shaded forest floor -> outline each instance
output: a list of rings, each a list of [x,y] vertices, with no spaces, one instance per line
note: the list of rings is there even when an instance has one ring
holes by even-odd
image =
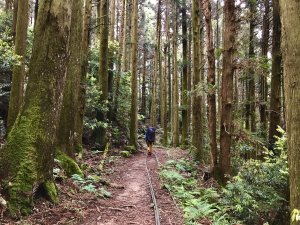
[[[13,221],[5,218],[0,220],[0,224],[19,224],[23,225],[38,224],[69,224],[114,225],[128,225],[132,224],[145,225],[151,225],[155,224],[154,212],[150,193],[148,185],[145,163],[146,156],[145,152],[140,152],[128,158],[124,158],[119,156],[120,149],[115,149],[110,152],[105,165],[105,173],[97,174],[97,169],[103,153],[97,152],[87,151],[81,162],[86,168],[85,171],[85,180],[77,180],[73,178],[66,178],[58,172],[56,177],[60,200],[59,205],[54,205],[42,199],[38,200],[35,204],[34,213],[28,217],[18,221]],[[161,223],[167,225],[183,225],[182,213],[166,189],[162,188],[159,182],[158,175],[158,165],[153,155],[148,158],[148,163],[160,211]],[[156,147],[154,149],[160,163],[164,164],[167,160],[187,157],[187,152],[177,149],[168,149]],[[94,189],[103,190],[100,195],[93,192]],[[83,190],[87,189],[91,191]]]

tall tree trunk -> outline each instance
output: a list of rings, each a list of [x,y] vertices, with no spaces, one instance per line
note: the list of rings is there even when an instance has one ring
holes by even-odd
[[[178,72],[177,55],[177,28],[178,30],[177,23],[177,3],[175,0],[173,3],[173,66],[172,93],[172,137],[173,135],[172,143],[175,148],[179,145],[179,117],[178,113],[179,107],[178,105],[179,101]]]
[[[110,50],[109,55],[110,53],[109,58],[110,59],[108,63],[109,63],[108,78],[108,105],[109,109],[108,113],[108,117],[111,121],[113,118],[113,90],[114,70],[114,55],[113,57],[114,52]],[[111,6],[109,24],[109,40],[112,42],[114,42],[115,38],[115,13],[116,9],[115,0],[111,0]]]
[[[143,67],[142,84],[142,89],[141,110],[142,115],[146,117],[146,82],[147,66],[147,45],[148,44],[144,43],[143,50]]]
[[[118,109],[119,93],[121,74],[121,72],[124,72],[123,68],[125,63],[123,60],[126,58],[122,55],[125,54],[124,48],[126,47],[125,41],[126,43],[126,8],[127,0],[123,0],[122,12],[120,33],[119,38],[119,45],[120,49],[118,57],[117,71],[115,85],[116,86],[114,96],[114,116],[116,116]]]
[[[163,130],[163,137],[162,144],[165,146],[169,145],[168,144],[168,123],[169,119],[168,108],[168,93],[167,80],[169,68],[168,62],[169,56],[168,52],[170,47],[170,45],[169,40],[170,42],[169,33],[169,1],[166,1],[165,4],[166,7],[165,12],[165,25],[166,37],[166,41],[164,49],[164,71],[163,88],[163,92],[164,96],[163,97],[163,101],[161,104],[162,107],[164,107],[164,118],[162,126]]]
[[[14,0],[14,7],[13,16],[12,31],[13,41],[15,44],[16,36],[17,25],[18,15],[18,5],[19,1],[18,0]]]
[[[151,126],[155,126],[157,121],[157,115],[156,111],[157,111],[156,107],[157,107],[156,103],[157,85],[157,68],[158,64],[157,55],[155,52],[154,59],[154,70],[152,75],[151,90],[151,100],[150,123]]]
[[[69,54],[68,50],[69,36],[71,24],[71,11],[72,1],[56,0],[41,2],[35,35],[32,57],[29,69],[29,76],[24,105],[8,136],[6,144],[0,152],[0,178],[4,192],[8,201],[8,207],[12,215],[27,214],[32,210],[32,200],[34,193],[37,188],[42,187],[52,201],[57,201],[56,189],[53,179],[54,152],[56,145],[56,134],[62,102],[62,95],[64,88],[64,83],[66,76],[67,61]]]
[[[202,115],[203,111],[202,106],[202,93],[195,93],[197,86],[201,84],[201,63],[202,65],[200,53],[201,47],[200,42],[201,36],[200,32],[201,26],[200,17],[202,16],[200,12],[200,2],[196,0],[192,0],[192,28],[193,50],[192,48],[193,54],[193,88],[192,86],[194,92],[192,102],[192,128],[193,132],[192,137],[192,143],[194,151],[195,156],[199,161],[203,159],[203,140],[202,119]]]
[[[273,0],[273,33],[272,56],[272,73],[271,82],[270,105],[270,115],[269,138],[269,145],[272,149],[276,139],[274,136],[278,136],[281,134],[277,130],[277,126],[281,125],[280,124],[281,116],[281,85],[282,81],[281,80],[282,75],[281,63],[282,59],[280,46],[281,42],[281,28],[280,19],[279,4],[279,0]]]
[[[127,38],[126,40],[127,34],[127,29],[128,23],[127,25],[128,10],[127,3],[128,5],[128,0],[124,0],[123,5],[123,32],[122,49],[122,70],[120,71],[124,72],[128,71],[127,64],[127,50]]]
[[[82,45],[82,61],[81,59],[82,65],[80,81],[80,85],[77,102],[77,107],[75,123],[75,139],[74,141],[75,149],[78,153],[82,150],[82,146],[83,126],[84,128],[83,120],[85,108],[86,86],[86,77],[88,69],[88,56],[90,37],[90,29],[89,29],[91,21],[92,4],[91,0],[83,0],[85,1],[84,12],[83,22]]]
[[[188,114],[187,116],[188,108],[188,57],[188,38],[187,25],[186,4],[186,0],[183,0],[182,5],[182,54],[183,52],[182,58],[183,62],[182,75],[182,123],[182,134],[181,143],[184,149],[185,148],[186,148],[188,144]]]
[[[300,202],[300,178],[299,174],[300,166],[300,140],[299,136],[300,130],[300,111],[299,107],[300,97],[300,67],[299,69],[300,61],[300,41],[299,37],[300,31],[300,2],[292,0],[280,0],[280,7],[282,27],[282,42],[284,74],[285,99],[286,111],[287,135],[289,169],[290,197],[290,208],[293,219],[293,214],[299,216]],[[300,221],[295,219],[291,221],[291,225],[299,225]],[[276,9],[277,0],[272,2]]]
[[[231,157],[230,152],[231,143],[233,128],[232,114],[233,104],[233,93],[234,85],[233,87],[234,65],[234,54],[235,50],[234,46],[235,42],[236,27],[235,2],[234,0],[225,0],[224,5],[224,28],[223,35],[224,39],[223,44],[223,60],[222,83],[221,91],[222,97],[221,124],[220,127],[220,157],[219,161],[220,165],[221,179],[224,183],[226,180],[226,175],[230,173],[230,161]]]
[[[100,96],[102,106],[109,106],[107,105],[108,97],[108,49],[109,27],[109,0],[101,0],[100,7],[100,43],[99,66],[99,81],[101,92],[101,98]],[[103,148],[106,144],[106,132],[107,132],[105,127],[99,127],[96,131],[95,135],[96,141]],[[98,112],[97,115],[98,113],[97,119],[105,123],[107,118],[107,113],[105,112]]]
[[[260,125],[263,138],[264,137],[266,137],[267,127],[267,118],[266,114],[267,104],[268,89],[267,80],[268,72],[267,68],[264,72],[263,76],[260,77],[260,103],[259,107],[260,117]],[[261,53],[263,58],[263,63],[267,64],[268,62],[267,54],[268,54],[269,41],[270,31],[269,32],[270,25],[270,21],[269,17],[270,11],[270,5],[269,0],[264,0],[263,4],[264,6],[263,18],[262,37]]]
[[[130,125],[130,145],[135,146],[133,147],[137,148],[137,125],[138,101],[137,72],[137,66],[138,36],[138,32],[137,34],[138,26],[138,0],[133,0],[133,11],[131,19],[132,30],[131,31],[131,39],[132,43],[131,48],[131,97],[131,104]]]
[[[248,74],[249,72],[249,87],[248,91],[249,91],[247,104],[248,102],[249,106],[249,110],[250,120],[251,121],[250,126],[251,132],[256,132],[256,123],[255,102],[255,76],[254,69],[250,68]],[[255,55],[254,50],[254,43],[255,39],[254,32],[255,27],[256,11],[256,0],[249,0],[250,14],[250,20],[249,41],[249,57],[250,61],[254,59]]]
[[[155,126],[156,125],[157,113],[156,111],[157,107],[156,103],[157,89],[157,81],[158,77],[161,85],[162,81],[162,71],[161,66],[162,68],[161,57],[161,48],[160,50],[161,44],[161,0],[159,0],[158,4],[157,17],[156,36],[155,58],[155,67],[153,81],[152,95],[151,114],[151,126]],[[162,97],[161,93],[159,97],[160,99],[160,104],[162,101]]]
[[[66,82],[63,95],[63,101],[60,118],[59,126],[57,134],[58,147],[58,151],[62,151],[72,158],[75,158],[75,141],[76,131],[75,127],[76,121],[76,117],[73,113],[77,111],[79,102],[77,102],[80,91],[80,84],[82,73],[82,50],[83,16],[83,1],[73,1],[72,13],[69,50],[70,55],[68,63],[67,68]]]
[[[34,27],[35,27],[37,20],[38,11],[39,5],[39,0],[35,0],[34,11]]]
[[[209,88],[208,97],[208,125],[210,141],[211,163],[212,173],[217,165],[217,151],[216,128],[216,106],[215,83],[215,62],[213,38],[212,20],[210,0],[203,0],[204,11],[206,28],[207,40],[207,48],[208,68],[208,72],[207,81]]]
[[[8,132],[10,131],[17,117],[23,103],[24,84],[25,78],[25,60],[26,48],[27,32],[29,16],[29,0],[24,0],[18,3],[18,14],[17,19],[18,17],[17,23],[15,45],[15,53],[21,57],[20,64],[15,64],[13,68],[12,82],[9,107],[7,125]]]

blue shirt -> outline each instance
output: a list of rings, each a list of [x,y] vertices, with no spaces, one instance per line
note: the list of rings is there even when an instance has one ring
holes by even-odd
[[[153,142],[155,141],[155,128],[151,127],[149,127],[146,132],[145,137],[146,141]]]

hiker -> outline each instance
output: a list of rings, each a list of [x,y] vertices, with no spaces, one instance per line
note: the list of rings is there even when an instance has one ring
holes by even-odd
[[[148,149],[148,155],[151,155],[152,153],[152,148],[153,144],[155,141],[155,128],[151,127],[149,127],[146,132],[145,137],[145,139],[148,147],[147,151]]]

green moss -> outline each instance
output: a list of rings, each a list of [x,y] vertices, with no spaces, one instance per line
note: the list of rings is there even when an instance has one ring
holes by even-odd
[[[58,197],[57,192],[57,188],[54,182],[49,180],[50,181],[47,181],[43,183],[43,187],[46,192],[46,194],[49,200],[54,203],[57,204],[59,200]]]
[[[32,204],[33,191],[35,187],[39,182],[39,178],[42,177],[39,173],[38,164],[39,164],[38,157],[38,152],[36,146],[37,139],[42,139],[43,132],[38,125],[41,117],[40,108],[33,104],[22,114],[24,115],[18,117],[7,138],[7,143],[0,153],[0,171],[5,179],[1,181],[2,184],[8,194],[8,209],[12,217],[18,217],[21,215],[27,215],[31,212]]]
[[[132,154],[137,153],[137,150],[135,146],[125,146],[124,149],[126,151],[128,151]]]
[[[82,145],[78,145],[77,143],[74,147],[75,152],[81,154],[83,153],[83,149]]]
[[[122,157],[123,157],[127,158],[131,156],[131,153],[128,151],[121,151],[120,153]]]
[[[64,153],[60,151],[57,151],[56,156],[56,157],[59,162],[58,162],[60,165],[64,170],[69,177],[73,175],[73,174],[77,174],[83,177],[84,175],[82,171],[76,162],[72,158],[68,156]]]

